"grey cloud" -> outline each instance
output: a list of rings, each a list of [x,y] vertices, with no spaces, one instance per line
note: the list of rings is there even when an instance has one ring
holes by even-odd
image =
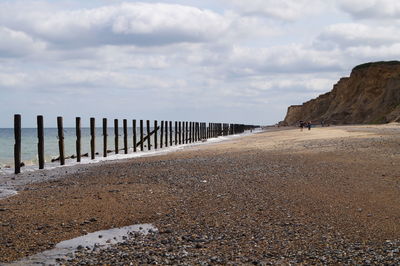
[[[185,42],[206,42],[214,39],[224,34],[230,26],[230,20],[214,12],[186,6],[169,4],[124,3],[119,5],[114,5],[84,10],[62,11],[47,13],[28,12],[24,17],[10,18],[8,22],[14,20],[13,26],[25,29],[32,34],[57,46],[66,47],[77,47],[107,45],[124,45],[153,46]]]
[[[370,26],[366,24],[352,23],[345,23],[343,24],[336,24],[330,26],[319,35],[315,43],[316,47],[333,47],[337,46],[343,48],[361,46],[368,46],[375,47],[384,45],[388,45],[400,42],[400,31],[397,27],[391,26]]]
[[[392,20],[390,19],[399,20],[400,18],[400,3],[396,0],[367,0],[369,1],[363,0],[339,0],[339,5],[341,9],[351,15],[357,19],[375,19]]]

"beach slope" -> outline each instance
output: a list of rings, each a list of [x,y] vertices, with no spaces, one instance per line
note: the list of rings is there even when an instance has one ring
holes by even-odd
[[[139,263],[182,264],[208,263],[217,264],[237,263],[241,264],[282,263],[383,263],[399,264],[400,215],[400,127],[397,123],[378,126],[354,126],[322,128],[301,131],[297,129],[272,130],[215,144],[203,145],[165,155],[81,166],[81,170],[64,174],[50,181],[26,185],[19,194],[0,201],[0,261],[8,262],[52,248],[56,243],[95,231],[136,224],[151,223],[159,230],[146,236],[135,235],[124,243],[91,252],[84,249],[79,251],[76,258],[63,263],[76,264],[83,262],[91,264]],[[40,174],[51,175],[51,170]]]

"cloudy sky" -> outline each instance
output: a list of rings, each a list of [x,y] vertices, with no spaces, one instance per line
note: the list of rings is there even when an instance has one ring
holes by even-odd
[[[400,58],[400,2],[396,0],[209,0],[127,1],[110,0],[72,1],[11,1],[1,0],[0,8],[0,127],[11,127],[13,113],[22,113],[24,126],[34,126],[36,114],[44,114],[46,126],[54,126],[56,115],[64,115],[66,125],[73,125],[74,116],[82,116],[86,124],[89,117],[186,120],[270,124],[283,120],[288,105],[299,104],[329,90],[340,77],[348,75],[355,65],[369,61],[396,60]]]

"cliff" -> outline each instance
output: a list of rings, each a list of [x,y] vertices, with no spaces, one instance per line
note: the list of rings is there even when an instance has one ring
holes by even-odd
[[[400,122],[400,61],[391,61],[387,62],[378,62],[363,64],[355,67],[352,71],[350,77],[341,78],[331,91],[300,105],[289,106],[285,119],[281,123],[284,125],[293,125],[297,124],[299,120],[319,122],[324,121],[331,124],[358,124],[385,123],[395,121]]]

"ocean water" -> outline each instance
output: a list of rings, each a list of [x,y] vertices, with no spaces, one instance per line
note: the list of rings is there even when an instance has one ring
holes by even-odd
[[[38,141],[36,128],[23,128],[21,131],[21,160],[27,166],[38,165],[37,145]],[[11,128],[0,128],[0,168],[2,169],[11,167],[12,169],[14,166],[14,130]],[[58,133],[57,128],[44,128],[45,163],[51,162],[51,159],[59,157],[58,138]],[[75,128],[64,128],[64,135],[65,157],[76,155],[76,137]],[[81,128],[81,155],[88,153],[90,156],[90,128]],[[103,128],[96,128],[95,149],[100,154],[95,157],[99,157],[103,156]],[[114,151],[114,128],[108,128],[107,149]],[[119,130],[119,153],[123,155],[123,129],[122,126]],[[132,149],[133,145],[133,129],[128,127],[128,148]],[[140,129],[136,128],[136,134],[137,142],[140,142]],[[160,145],[160,130],[158,130],[158,148]],[[154,134],[151,137],[151,145],[154,145]],[[147,151],[147,139],[144,144],[144,150]],[[147,136],[147,130],[144,126],[144,136]],[[173,129],[173,141],[175,136],[175,132]],[[162,141],[165,143],[165,136]],[[168,143],[169,141],[169,131],[168,133]],[[149,128],[152,132],[153,127]],[[139,152],[140,147],[136,148]]]

